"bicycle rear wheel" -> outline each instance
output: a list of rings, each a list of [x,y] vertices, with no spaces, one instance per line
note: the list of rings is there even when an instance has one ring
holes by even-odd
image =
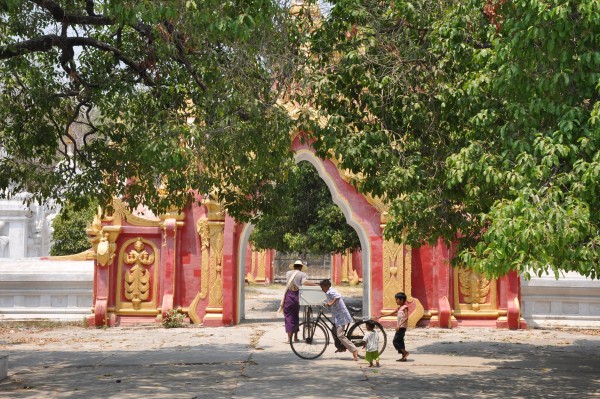
[[[347,334],[347,338],[355,344],[355,345],[361,342],[363,338],[367,331],[366,325],[366,321],[360,321],[352,326]],[[386,347],[387,343],[387,336],[383,327],[380,323],[376,322],[375,323],[374,331],[377,333],[379,339],[378,341],[379,343],[378,348],[379,354],[382,354]],[[359,357],[364,359],[364,352],[359,351]]]
[[[299,335],[301,334],[302,338],[297,342],[292,341],[290,345],[294,353],[299,357],[303,359],[314,359],[322,355],[326,348],[329,342],[329,337],[322,325],[314,322],[307,322],[309,323],[302,322],[299,326]]]

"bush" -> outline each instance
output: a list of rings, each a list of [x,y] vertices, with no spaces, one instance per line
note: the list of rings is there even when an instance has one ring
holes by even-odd
[[[185,318],[185,315],[181,313],[174,309],[170,309],[172,310],[167,311],[165,316],[163,318],[162,323],[163,327],[168,328],[179,328],[184,326],[183,322]]]
[[[86,232],[86,227],[92,223],[98,205],[97,201],[91,201],[83,208],[79,208],[70,203],[65,204],[54,219],[52,223],[53,232],[52,235],[52,244],[49,255],[56,256],[70,255],[79,253],[91,248]]]

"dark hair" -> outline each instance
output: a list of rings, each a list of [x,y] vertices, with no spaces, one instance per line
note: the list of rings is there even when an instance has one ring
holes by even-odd
[[[395,298],[398,299],[405,301],[407,300],[407,297],[405,293],[401,292],[400,292],[396,294],[395,293]]]
[[[375,321],[371,320],[367,320],[365,323],[369,330],[373,330],[374,329],[376,324],[375,325]]]
[[[320,281],[319,285],[323,287],[323,286],[330,287],[332,286],[330,285],[332,285],[330,280],[328,279],[323,279],[325,280]]]

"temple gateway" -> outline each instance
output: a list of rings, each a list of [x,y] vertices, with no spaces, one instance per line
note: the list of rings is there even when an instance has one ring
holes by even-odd
[[[97,216],[88,232],[95,252],[93,309],[88,321],[91,326],[108,326],[159,321],[173,310],[185,314],[191,322],[211,326],[237,325],[244,317],[244,281],[264,281],[272,278],[272,252],[255,252],[248,241],[253,225],[236,223],[221,205],[210,198],[198,198],[198,202],[178,213],[156,217],[129,211],[121,202],[115,201],[113,214],[102,218]],[[358,193],[348,182],[344,171],[339,170],[334,161],[317,157],[311,147],[296,136],[291,139],[296,162],[308,161],[313,165],[330,190],[334,202],[340,207],[348,222],[358,233],[362,250],[359,256],[350,256],[333,263],[333,283],[349,276],[361,276],[363,289],[363,317],[375,316],[395,308],[394,294],[402,290],[409,297],[410,325],[428,325],[433,327],[480,326],[515,329],[526,328],[521,312],[519,275],[513,272],[499,279],[488,279],[465,269],[450,266],[453,250],[439,241],[436,245],[413,248],[386,240],[382,235],[387,219],[386,207],[381,202]],[[391,319],[382,321],[390,327],[395,320]]]

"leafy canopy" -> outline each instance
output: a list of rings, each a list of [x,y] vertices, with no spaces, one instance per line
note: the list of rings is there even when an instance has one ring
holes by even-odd
[[[329,190],[312,165],[307,162],[301,162],[290,170],[287,182],[276,186],[277,200],[258,219],[250,238],[255,248],[264,249],[273,249],[283,253],[296,253],[305,259],[307,254],[323,255],[360,249],[360,243],[356,232],[348,225],[342,212],[332,201]]]
[[[322,156],[332,151],[355,176],[354,185],[362,192],[378,196],[390,205],[390,219],[385,232],[388,237],[414,245],[433,243],[440,237],[458,244],[456,261],[496,277],[512,270],[528,273],[575,271],[594,278],[600,277],[600,2],[593,0],[565,1],[559,0],[434,2],[422,0],[385,2],[378,1],[334,0],[328,17],[307,38],[314,59],[310,74],[302,75],[308,94],[297,101],[311,103],[329,122],[324,129],[308,118],[303,121],[305,128],[313,132]]]
[[[292,52],[296,29],[287,9],[279,1],[263,0],[250,1],[194,0],[176,2],[139,0],[135,1],[105,0],[78,2],[63,0],[29,0],[0,2],[0,140],[0,188],[4,197],[23,191],[33,193],[31,199],[41,201],[50,198],[82,205],[86,198],[97,197],[102,205],[109,204],[114,196],[125,198],[132,207],[143,203],[156,213],[185,206],[192,198],[192,190],[203,195],[210,193],[226,203],[230,213],[242,220],[269,198],[269,181],[277,182],[291,160],[289,149],[290,118],[275,102],[295,67],[296,58]]]

